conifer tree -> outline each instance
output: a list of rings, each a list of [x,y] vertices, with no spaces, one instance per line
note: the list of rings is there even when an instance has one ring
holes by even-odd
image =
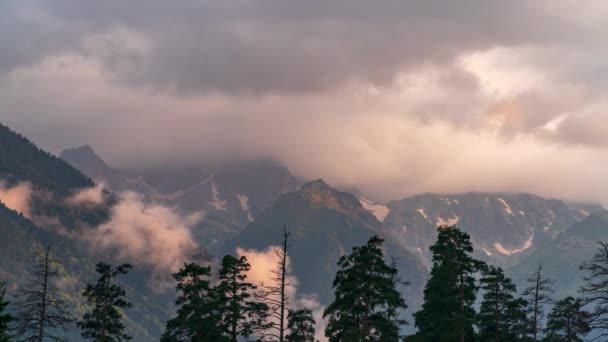
[[[73,321],[66,302],[62,299],[63,295],[56,283],[59,276],[60,263],[52,254],[52,245],[49,245],[45,250],[37,255],[37,262],[32,277],[26,285],[18,292],[15,304],[17,311],[15,319],[17,324],[16,329],[23,342],[40,342],[44,340],[60,341],[61,339],[56,330],[67,330]]]
[[[529,304],[527,309],[530,315],[530,328],[533,341],[536,342],[539,340],[539,333],[543,330],[541,324],[544,314],[544,307],[553,302],[552,297],[554,280],[543,276],[542,269],[542,265],[539,265],[537,270],[527,279],[528,287],[524,290],[523,295]]]
[[[408,308],[397,288],[398,284],[397,270],[393,264],[388,265],[385,261],[382,249],[383,240],[377,236],[372,236],[366,245],[354,247],[350,255],[342,256],[338,262],[339,270],[336,275],[333,285],[335,293],[335,300],[325,309],[324,316],[328,318],[328,323],[325,333],[330,342],[384,341],[388,342],[401,340],[400,328],[408,322],[398,318],[398,310]]]
[[[11,337],[9,324],[15,319],[7,312],[7,308],[10,303],[8,300],[5,300],[6,290],[6,285],[4,282],[0,282],[0,342],[8,342]]]
[[[126,309],[132,306],[125,298],[126,292],[115,282],[115,278],[119,275],[124,275],[133,267],[128,264],[124,264],[114,267],[108,264],[100,262],[96,266],[96,270],[99,275],[99,279],[95,285],[88,284],[84,290],[83,295],[87,300],[88,304],[92,306],[92,310],[84,315],[82,320],[78,324],[83,338],[92,340],[98,342],[117,342],[129,340],[132,338],[125,333],[125,327],[122,321],[122,315],[118,309]]]
[[[220,319],[220,325],[224,332],[230,342],[237,342],[239,337],[247,338],[256,334],[263,334],[269,327],[267,312],[268,312],[268,305],[254,301],[251,297],[257,287],[246,280],[247,276],[246,274],[250,269],[250,265],[245,256],[238,258],[228,255],[223,258],[219,275],[220,282],[214,289],[218,302],[218,312]]]
[[[510,302],[507,309],[507,317],[509,321],[509,328],[510,334],[514,337],[513,341],[524,342],[533,342],[530,331],[530,321],[528,318],[528,312],[527,308],[529,305],[527,301],[523,298],[516,298]]]
[[[285,342],[315,342],[315,322],[312,311],[306,308],[307,309],[293,310],[289,310],[287,319],[288,321],[287,328],[289,332],[285,338]]]
[[[558,301],[548,316],[546,335],[542,342],[583,342],[583,337],[588,334],[591,330],[590,322],[591,316],[588,312],[582,310],[583,304],[583,300],[570,297],[565,298],[565,299]]]
[[[430,278],[424,290],[424,303],[421,310],[414,314],[416,326],[419,332],[408,340],[413,341],[431,341],[436,342],[471,341],[475,339],[474,323],[477,316],[473,307],[478,289],[476,285],[475,274],[484,268],[484,264],[471,256],[473,248],[468,234],[460,230],[455,226],[440,226],[438,230],[437,242],[429,248],[433,254],[433,265]]]
[[[608,338],[608,242],[599,241],[596,253],[590,261],[580,266],[580,269],[587,272],[587,274],[584,279],[585,283],[580,290],[583,296],[583,304],[587,305],[590,304],[594,305],[591,315],[591,328],[599,332],[598,338]]]
[[[222,332],[219,326],[219,317],[218,313],[217,302],[210,286],[209,278],[211,275],[211,271],[210,267],[201,266],[195,263],[189,263],[172,276],[177,283],[176,289],[179,294],[175,304],[179,306],[176,317],[168,321],[166,330],[161,339],[162,342],[185,341],[193,342],[212,341],[226,341],[228,337],[222,336]]]
[[[523,325],[521,320],[525,320],[525,301],[513,298],[516,292],[516,288],[510,279],[505,276],[503,270],[499,267],[490,266],[483,272],[483,276],[480,280],[481,288],[484,292],[479,314],[479,339],[484,341],[493,342],[519,341],[525,334],[525,322]]]

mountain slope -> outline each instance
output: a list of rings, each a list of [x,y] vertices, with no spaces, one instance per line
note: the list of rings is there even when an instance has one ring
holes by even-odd
[[[14,132],[0,123],[0,179],[13,183],[24,181],[29,181],[36,190],[50,190],[62,196],[68,195],[74,190],[93,186],[94,184],[90,179],[61,159],[54,156],[40,149],[26,138]]]
[[[384,221],[385,227],[406,247],[418,251],[430,262],[428,248],[436,238],[436,226],[444,224],[451,225],[456,224],[471,235],[479,258],[501,265],[512,265],[516,263],[519,256],[530,252],[552,240],[558,233],[585,218],[588,213],[582,210],[571,208],[562,201],[545,199],[531,194],[466,193],[450,195],[425,194],[388,203],[389,212]]]
[[[136,170],[122,170],[110,167],[88,146],[66,150],[61,153],[61,157],[97,181],[102,182],[115,191],[134,191],[143,195],[150,199],[173,207],[177,207],[186,212],[205,212],[204,218],[193,232],[198,243],[211,251],[217,251],[223,241],[236,235],[259,214],[267,208],[282,194],[296,190],[300,183],[285,167],[269,161],[259,161],[217,166],[178,166],[163,168]]]
[[[32,269],[36,252],[52,244],[54,253],[64,266],[61,272],[61,285],[68,295],[67,299],[77,319],[85,308],[83,298],[79,295],[85,284],[96,280],[95,265],[99,259],[107,261],[113,260],[111,256],[96,253],[86,241],[90,228],[108,220],[114,199],[111,193],[104,192],[101,203],[83,203],[71,200],[78,192],[95,190],[93,181],[65,162],[40,149],[27,139],[0,125],[0,181],[5,189],[0,192],[0,266],[0,280],[7,280],[10,295],[23,285]],[[133,310],[127,311],[127,326],[136,341],[149,341],[157,338],[164,327],[164,322],[172,305],[172,296],[154,294],[146,284],[148,278],[147,269],[136,269],[123,284],[134,306]],[[17,196],[28,208],[19,213],[5,205],[14,201]],[[74,329],[67,337],[71,340],[79,339]]]
[[[520,263],[508,270],[519,283],[523,283],[526,277],[542,264],[545,275],[557,280],[555,286],[558,296],[573,295],[577,293],[585,274],[579,270],[579,266],[593,257],[597,247],[597,241],[608,241],[608,211],[602,211],[591,215],[559,235],[555,240],[528,256],[524,257]]]
[[[364,244],[370,236],[377,234],[385,237],[382,225],[370,212],[363,208],[356,197],[350,193],[340,192],[330,187],[320,179],[303,185],[297,192],[288,193],[282,196],[267,210],[261,214],[236,237],[226,244],[225,253],[234,253],[237,247],[250,249],[263,250],[270,246],[278,245],[281,235],[281,229],[285,223],[291,233],[291,247],[289,251],[294,275],[298,278],[299,289],[302,293],[317,294],[321,302],[326,304],[333,299],[331,284],[336,271],[336,262],[340,256],[350,252],[353,246]],[[415,255],[387,239],[385,246],[389,256],[398,257],[398,265],[402,279],[412,281],[405,291],[408,304],[414,305],[418,304],[422,288],[428,272]]]

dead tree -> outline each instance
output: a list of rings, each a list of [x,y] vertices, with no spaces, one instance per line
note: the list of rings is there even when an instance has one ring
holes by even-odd
[[[259,300],[267,305],[269,309],[268,316],[271,321],[270,328],[263,333],[262,340],[267,341],[275,341],[284,342],[287,329],[286,320],[289,307],[289,296],[286,290],[294,284],[288,278],[288,260],[289,238],[290,234],[284,224],[283,229],[282,242],[280,247],[275,247],[274,252],[277,258],[277,263],[275,268],[271,270],[270,284],[262,284],[261,289],[256,295]]]
[[[544,307],[549,304],[553,303],[552,295],[554,291],[553,286],[556,282],[552,279],[543,277],[542,270],[542,265],[539,265],[537,270],[531,274],[527,281],[529,285],[523,292],[524,297],[528,303],[528,311],[530,315],[530,323],[534,342],[538,341],[538,337],[539,331],[542,331],[541,323],[544,313]]]
[[[16,319],[17,325],[16,329],[24,342],[41,342],[44,340],[61,341],[64,339],[54,334],[59,329],[66,331],[73,321],[66,303],[61,297],[61,293],[57,285],[59,261],[52,256],[52,245],[49,245],[43,252],[39,252],[31,278],[17,294],[15,303],[17,308]]]
[[[580,269],[587,272],[587,276],[584,277],[585,284],[581,287],[580,291],[584,298],[584,305],[594,305],[591,315],[591,328],[599,332],[595,339],[603,339],[608,336],[608,242],[599,241],[597,250],[591,261],[587,262],[580,266]]]

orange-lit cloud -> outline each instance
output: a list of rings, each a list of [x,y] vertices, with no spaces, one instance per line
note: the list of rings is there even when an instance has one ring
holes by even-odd
[[[146,203],[142,197],[132,192],[126,192],[121,195],[119,201],[111,210],[111,219],[93,230],[87,238],[100,251],[109,251],[119,260],[147,266],[159,272],[168,274],[180,268],[192,255],[196,250],[197,244],[193,241],[190,228],[201,219],[201,214],[182,215],[170,208],[154,203]]]
[[[7,207],[22,214],[24,216],[31,219],[30,203],[32,192],[31,183],[23,182],[11,187],[10,187],[4,182],[0,180],[0,201]]]

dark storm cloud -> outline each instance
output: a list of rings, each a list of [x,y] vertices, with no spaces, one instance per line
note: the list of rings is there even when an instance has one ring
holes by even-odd
[[[445,64],[464,53],[497,45],[562,43],[578,39],[582,36],[593,39],[593,31],[570,16],[567,5],[525,1],[363,1],[232,0],[216,1],[107,0],[103,1],[60,0],[46,1],[25,1],[7,1],[4,6],[2,38],[0,44],[3,58],[4,70],[40,59],[64,49],[81,51],[101,60],[106,68],[120,81],[156,89],[172,89],[186,94],[214,91],[238,94],[290,93],[323,91],[350,81],[362,81],[377,85],[389,84],[398,72],[425,63]],[[126,42],[110,42],[117,37],[99,37],[88,44],[82,43],[86,38],[107,33],[116,28],[123,28],[139,34],[146,47],[136,51]]]

